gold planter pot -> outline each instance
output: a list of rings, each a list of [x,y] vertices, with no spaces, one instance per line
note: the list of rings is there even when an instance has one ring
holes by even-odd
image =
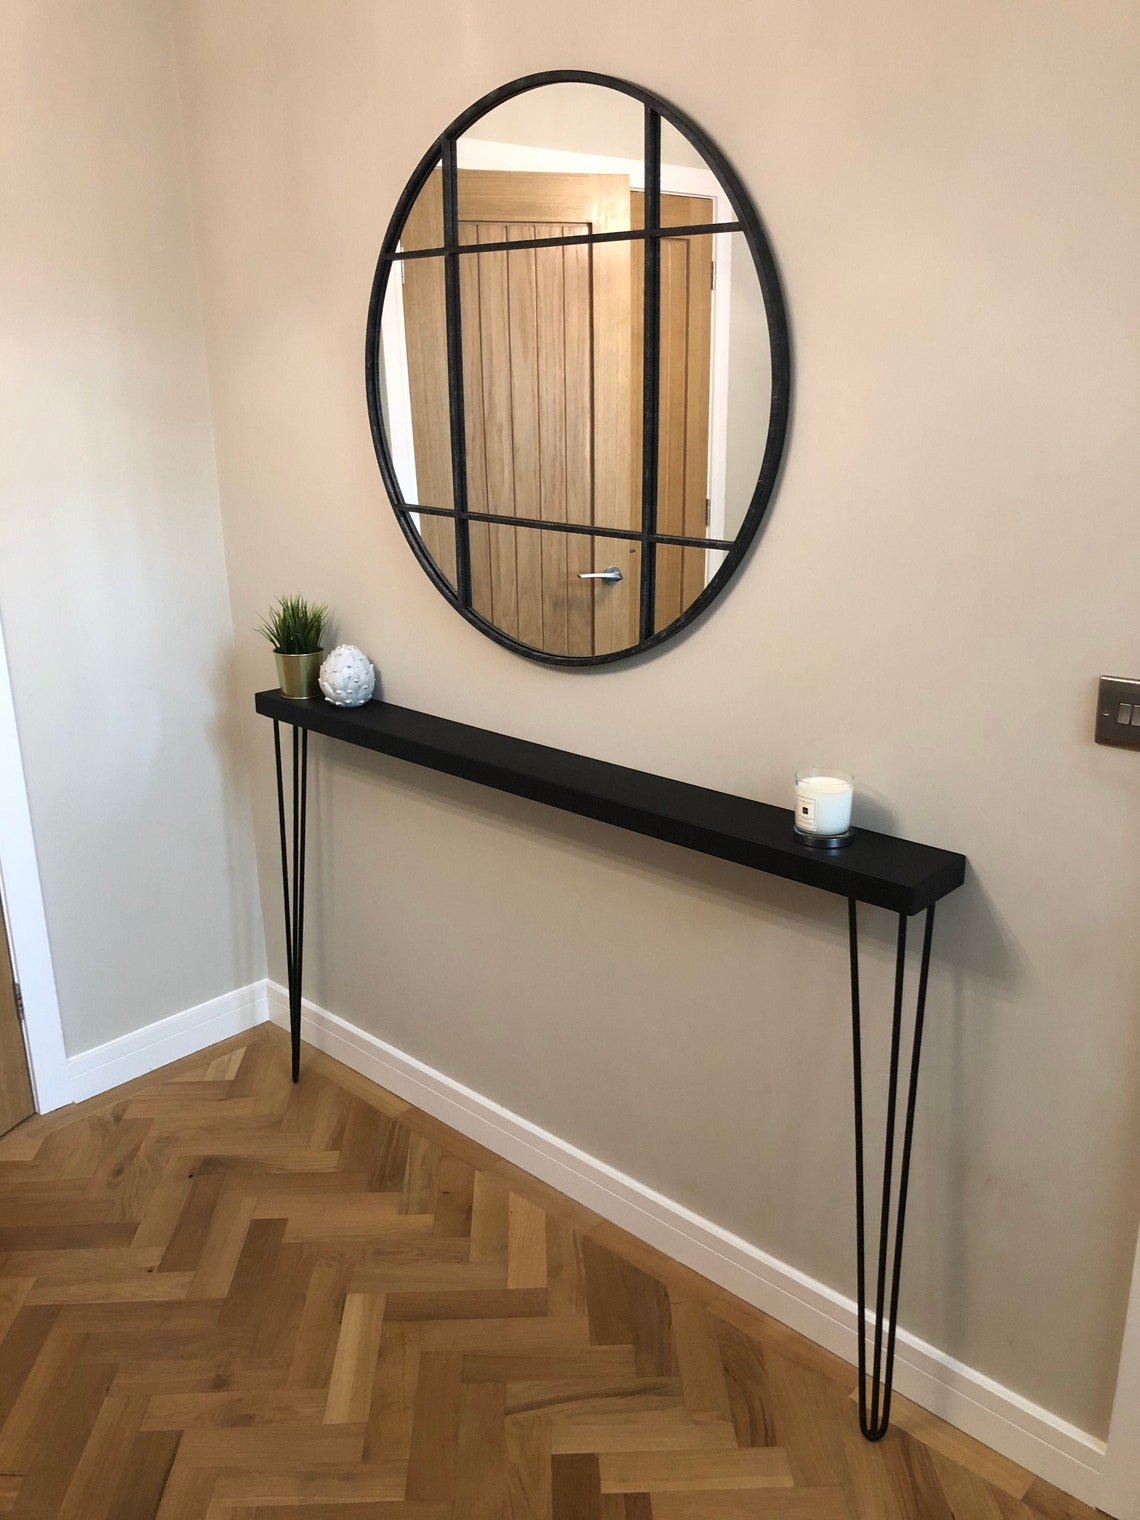
[[[315,652],[303,654],[286,654],[274,651],[280,688],[283,696],[296,700],[304,700],[316,697],[319,693],[318,676],[324,653],[323,649]]]

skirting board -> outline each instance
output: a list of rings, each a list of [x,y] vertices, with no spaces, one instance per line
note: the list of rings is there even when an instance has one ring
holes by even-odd
[[[255,1026],[267,1019],[266,981],[262,980],[162,1019],[133,1032],[69,1058],[66,1064],[71,1101],[77,1102],[110,1089]]]
[[[488,1148],[853,1364],[857,1348],[857,1310],[854,1302],[668,1198],[343,1019],[305,1000],[301,1017],[304,1040]],[[896,1355],[895,1386],[898,1392],[1065,1491],[1095,1506],[1105,1444],[900,1328]],[[273,1022],[288,1028],[288,1003],[285,988],[268,981],[268,1011]]]

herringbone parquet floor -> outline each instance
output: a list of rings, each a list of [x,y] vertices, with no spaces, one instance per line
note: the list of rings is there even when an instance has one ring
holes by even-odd
[[[811,1520],[1076,1520],[1093,1512],[910,1405],[897,1407],[898,1425],[879,1447],[861,1441],[852,1402],[853,1369],[482,1149],[310,1049],[300,1085],[290,1086],[284,1037],[266,1027],[93,1102],[23,1125],[0,1142],[0,1512],[30,1520],[690,1520],[767,1516]]]

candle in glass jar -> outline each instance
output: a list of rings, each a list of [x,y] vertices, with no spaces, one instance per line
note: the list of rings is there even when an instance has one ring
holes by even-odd
[[[833,837],[844,834],[850,829],[853,792],[853,778],[840,772],[823,771],[817,767],[797,773],[795,784],[795,828],[802,833],[822,837]]]

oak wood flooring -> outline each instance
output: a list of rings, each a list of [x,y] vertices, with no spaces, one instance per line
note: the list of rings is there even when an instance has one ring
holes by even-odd
[[[114,1092],[19,1127],[0,1142],[0,1513],[24,1520],[591,1520],[1086,1520],[1095,1512],[903,1400],[888,1438],[871,1447],[858,1434],[851,1367],[448,1128],[309,1048],[299,1086],[289,1083],[286,1039],[266,1026]]]

